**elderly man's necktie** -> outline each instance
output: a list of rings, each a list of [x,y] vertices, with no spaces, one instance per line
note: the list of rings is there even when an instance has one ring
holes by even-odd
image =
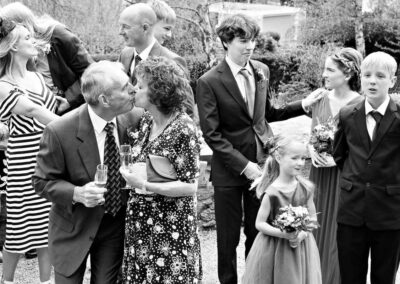
[[[104,164],[108,166],[107,181],[106,185],[107,191],[105,194],[105,204],[104,204],[106,213],[110,214],[113,216],[115,216],[122,206],[121,193],[120,195],[121,181],[122,177],[119,171],[120,166],[120,162],[119,151],[113,133],[114,125],[112,122],[108,122],[103,130],[106,132],[106,137],[104,149]]]

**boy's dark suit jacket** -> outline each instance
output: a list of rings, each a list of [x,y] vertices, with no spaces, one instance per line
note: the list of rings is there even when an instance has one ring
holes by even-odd
[[[340,112],[338,130],[335,136],[334,145],[334,157],[338,167],[342,170],[340,183],[341,191],[337,223],[354,226],[366,225],[370,230],[391,230],[400,229],[400,106],[391,100],[378,129],[376,139],[371,144],[366,125],[365,101],[351,106],[344,107]]]
[[[214,186],[239,186],[249,183],[248,179],[241,173],[249,161],[256,162],[257,147],[256,142],[256,135],[265,143],[267,139],[273,135],[272,131],[268,123],[301,115],[305,113],[300,102],[292,103],[281,109],[274,108],[268,96],[268,88],[269,70],[266,65],[258,61],[250,60],[250,64],[255,75],[256,85],[254,112],[253,118],[251,118],[244,100],[238,87],[235,79],[226,61],[224,59],[220,64],[202,76],[198,81],[196,96],[203,135],[207,143],[213,151],[213,155],[211,163],[211,178]]]
[[[97,143],[93,126],[88,113],[88,105],[84,105],[47,125],[42,136],[35,174],[33,176],[33,185],[37,193],[53,203],[49,218],[49,249],[51,261],[57,272],[67,277],[73,274],[81,264],[88,252],[95,237],[104,214],[104,206],[99,206],[88,208],[79,203],[72,205],[73,190],[74,186],[82,186],[94,180],[96,167],[100,162]],[[117,118],[117,124],[120,143],[127,140],[127,127],[137,124],[142,112],[141,110],[134,110]]]

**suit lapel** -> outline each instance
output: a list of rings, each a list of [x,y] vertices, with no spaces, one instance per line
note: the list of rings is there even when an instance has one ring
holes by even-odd
[[[79,117],[77,137],[82,143],[78,148],[78,152],[81,158],[83,164],[85,168],[90,180],[93,180],[96,170],[97,165],[100,164],[99,150],[98,149],[96,138],[93,126],[89,116],[88,110],[88,106],[86,105],[80,110]]]
[[[117,125],[119,140],[120,144],[124,144],[128,141],[127,138],[128,138],[127,133],[127,123],[126,119],[123,118],[125,117],[119,116],[117,118]]]
[[[127,74],[130,75],[130,69],[132,62],[134,58],[134,48],[128,47],[121,53],[121,62],[123,65]]]
[[[243,98],[236,81],[233,75],[231,70],[226,62],[225,58],[217,68],[217,70],[220,74],[220,80],[228,91],[228,92],[236,101],[243,109],[248,115],[250,117],[246,104]]]
[[[365,101],[364,99],[361,103],[357,104],[354,108],[354,123],[351,125],[355,126],[356,130],[363,145],[367,152],[369,151],[370,147],[370,139],[367,128],[366,124],[365,105]]]
[[[391,99],[385,113],[385,114],[382,119],[379,127],[377,130],[376,137],[372,143],[371,148],[369,154],[370,157],[377,148],[385,134],[387,132],[394,121],[398,112],[396,105]]]
[[[250,64],[253,69],[253,74],[254,74],[256,90],[255,95],[255,99],[253,115],[253,120],[255,121],[259,121],[260,116],[264,116],[265,112],[266,101],[267,97],[266,92],[267,84],[267,80],[260,80],[260,78],[258,78],[258,73],[257,62],[250,60]]]

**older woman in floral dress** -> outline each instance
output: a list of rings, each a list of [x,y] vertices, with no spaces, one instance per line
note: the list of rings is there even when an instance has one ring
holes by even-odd
[[[132,171],[121,169],[121,173],[129,185],[136,189],[131,190],[127,209],[125,250],[124,254],[123,271],[124,283],[197,283],[202,277],[200,246],[197,231],[196,197],[197,183],[199,172],[199,151],[198,132],[193,122],[188,115],[182,112],[182,103],[190,87],[185,75],[175,62],[161,57],[154,57],[141,62],[135,70],[138,80],[135,89],[136,106],[141,107],[146,110],[140,122],[138,130],[130,130],[129,135],[132,139],[132,153],[134,165]],[[151,182],[143,175],[137,175],[139,162],[146,162],[149,154],[165,160],[172,165],[177,178],[171,181],[163,182]]]

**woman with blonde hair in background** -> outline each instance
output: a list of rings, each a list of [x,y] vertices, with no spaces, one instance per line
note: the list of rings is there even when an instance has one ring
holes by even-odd
[[[30,30],[34,35],[39,52],[37,58],[28,62],[28,69],[34,71],[41,73],[48,88],[55,94],[58,101],[57,113],[62,114],[75,108],[84,103],[80,88],[80,78],[85,70],[93,61],[87,51],[83,46],[81,40],[63,24],[46,15],[39,17],[35,16],[31,10],[20,2],[15,2],[4,6],[1,10],[1,16],[8,19],[21,24]]]
[[[58,117],[54,112],[57,104],[54,96],[45,85],[43,77],[39,74],[27,70],[27,62],[38,54],[36,47],[30,32],[24,27],[6,19],[0,19],[0,121],[7,124],[9,128],[9,137],[6,154],[8,171],[6,193],[7,220],[6,227],[6,238],[3,251],[3,268],[2,283],[8,284],[13,283],[14,276],[20,255],[32,249],[37,249],[41,283],[50,283],[51,265],[48,252],[48,221],[51,204],[36,194],[32,187],[31,180],[36,164],[36,156],[43,130],[46,124]]]

